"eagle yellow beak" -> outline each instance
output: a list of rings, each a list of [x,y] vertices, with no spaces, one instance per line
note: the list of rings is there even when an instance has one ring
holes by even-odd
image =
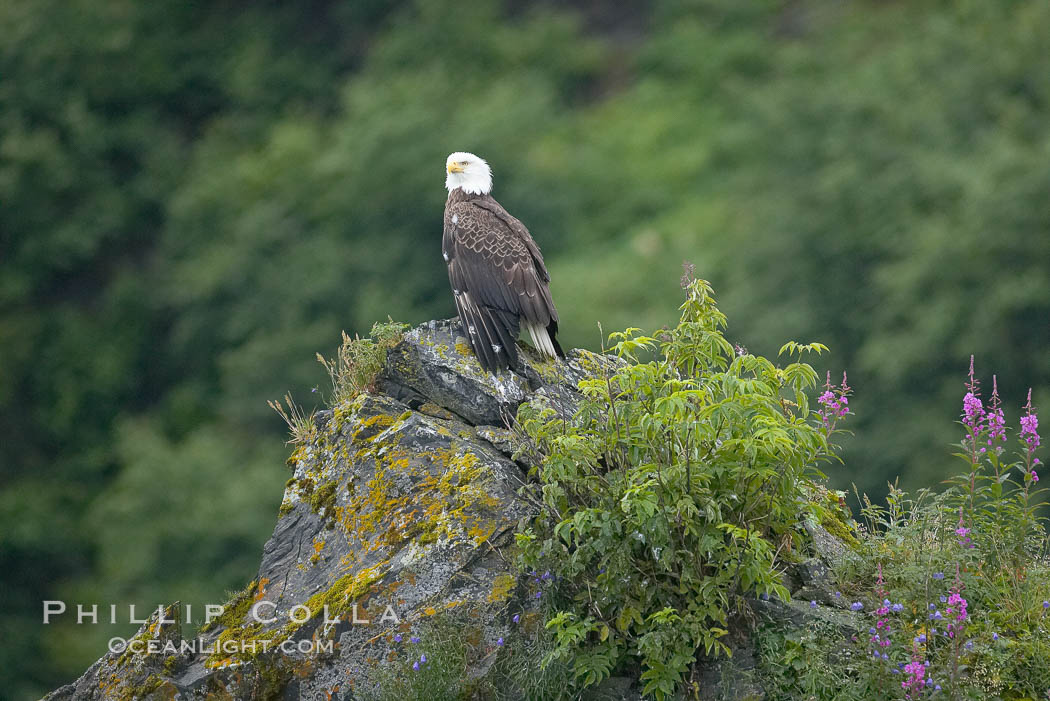
[[[449,174],[454,173],[459,173],[464,172],[464,168],[455,162],[452,162],[447,165],[447,171]]]

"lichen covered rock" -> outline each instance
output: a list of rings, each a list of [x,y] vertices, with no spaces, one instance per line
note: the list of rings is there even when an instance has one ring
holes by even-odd
[[[426,619],[453,611],[481,648],[509,634],[507,606],[518,582],[503,551],[512,545],[515,526],[532,511],[516,492],[526,481],[522,467],[511,460],[517,442],[509,423],[519,404],[543,389],[567,400],[586,371],[578,362],[546,361],[524,347],[522,373],[486,374],[458,335],[457,323],[431,322],[412,330],[390,353],[376,391],[317,414],[312,438],[298,447],[287,463],[292,467],[273,534],[265,545],[258,575],[197,638],[204,651],[180,652],[181,630],[152,618],[135,639],[167,637],[168,653],[112,652],[98,661],[76,682],[53,692],[47,699],[232,698],[351,699],[372,688],[376,668],[405,652],[394,636],[406,642]],[[478,659],[469,674],[482,676],[495,657]]]

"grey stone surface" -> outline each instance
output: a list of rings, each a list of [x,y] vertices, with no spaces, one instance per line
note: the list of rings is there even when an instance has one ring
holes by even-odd
[[[815,601],[820,604],[831,606],[842,606],[841,596],[835,597],[836,588],[833,574],[827,563],[822,558],[809,558],[798,564],[793,569],[793,575],[800,585],[792,593],[793,598],[807,602]]]
[[[415,405],[428,401],[461,417],[473,424],[505,425],[529,392],[527,377],[508,371],[492,374],[483,370],[470,349],[457,321],[447,320],[429,322],[408,332],[402,342],[390,350],[386,367],[377,384],[384,393]]]
[[[811,538],[812,545],[817,555],[827,563],[833,565],[841,560],[847,552],[847,547],[841,540],[830,533],[823,527],[811,521],[807,520],[802,524]]]

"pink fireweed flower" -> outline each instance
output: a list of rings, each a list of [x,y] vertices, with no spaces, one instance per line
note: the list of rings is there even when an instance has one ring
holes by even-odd
[[[970,529],[965,527],[964,524],[963,510],[960,506],[958,526],[954,531],[959,539],[959,545],[962,547],[971,549],[975,547],[969,535]]]
[[[877,595],[883,597],[881,605],[876,608],[874,612],[877,618],[875,627],[871,628],[869,641],[876,648],[872,654],[879,656],[878,648],[888,648],[891,644],[891,634],[888,616],[891,609],[891,602],[887,599],[881,565],[879,563],[876,590]]]
[[[966,385],[967,392],[963,399],[963,409],[961,419],[967,430],[967,434],[972,443],[972,449],[975,459],[977,450],[976,445],[977,436],[980,431],[985,413],[983,405],[979,397],[980,393],[979,384],[974,375],[974,358],[971,354],[968,381]]]
[[[957,564],[956,578],[950,591],[944,616],[948,619],[947,636],[952,639],[963,632],[968,615],[967,609],[968,601],[960,595],[963,587]]]
[[[976,429],[977,425],[984,414],[983,406],[980,399],[971,392],[969,392],[964,396],[963,405],[963,416],[964,422],[969,428]]]
[[[925,685],[926,667],[923,663],[917,646],[913,644],[913,648],[911,660],[904,668],[904,673],[908,676],[901,683],[906,699],[917,698],[921,693]]]
[[[1035,414],[1025,416],[1020,418],[1021,430],[1021,434],[1026,443],[1032,447],[1038,447],[1040,444],[1040,438],[1037,431],[1038,427],[1038,419]]]
[[[967,617],[967,601],[957,592],[953,592],[948,599],[949,606],[945,609],[948,614],[955,614],[956,619],[959,623],[965,621]]]
[[[817,412],[820,417],[825,429],[829,432],[833,430],[837,419],[843,418],[850,413],[848,396],[851,390],[847,383],[847,377],[844,371],[841,384],[837,386],[832,385],[830,378],[830,371],[826,376],[826,380],[823,393],[819,395],[817,401],[821,408]]]
[[[1034,413],[1031,401],[1031,389],[1029,389],[1027,403],[1025,407],[1026,414],[1020,418],[1020,436],[1028,448],[1029,456],[1040,444],[1040,437],[1038,433],[1038,416]]]
[[[843,371],[843,378],[838,391],[840,404],[839,417],[843,417],[849,413],[848,404],[848,395],[850,394],[851,390],[847,383],[847,375],[846,371]]]
[[[997,389],[997,378],[993,374],[993,390],[988,411],[985,417],[985,426],[988,433],[987,438],[987,446],[993,446],[997,454],[1002,453],[1002,446],[996,444],[998,443],[1005,442],[1005,420],[1000,401]]]

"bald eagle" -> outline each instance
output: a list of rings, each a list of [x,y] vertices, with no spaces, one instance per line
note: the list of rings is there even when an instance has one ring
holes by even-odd
[[[491,169],[484,160],[471,153],[455,152],[448,156],[446,163],[446,187],[449,193],[445,208],[442,247],[457,310],[464,332],[482,367],[491,372],[517,367],[517,339],[523,324],[538,351],[552,358],[564,355],[556,339],[558,317],[548,286],[550,278],[539,249],[524,225],[504,209],[490,194],[492,183]]]

